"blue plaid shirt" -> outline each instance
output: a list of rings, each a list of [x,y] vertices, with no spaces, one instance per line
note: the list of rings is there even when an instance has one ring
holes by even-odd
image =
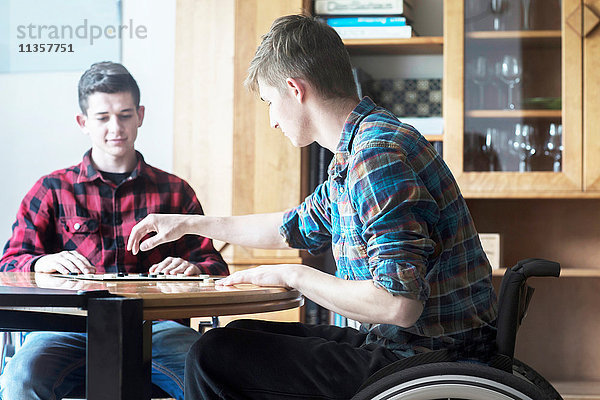
[[[336,276],[356,280],[373,280],[374,284],[393,294],[420,300],[424,303],[424,311],[416,323],[408,329],[386,324],[363,324],[362,329],[368,332],[366,344],[375,343],[384,345],[404,356],[412,354],[421,347],[434,349],[455,345],[472,345],[478,342],[484,347],[476,351],[486,351],[495,334],[493,323],[496,317],[496,298],[491,282],[491,269],[481,245],[467,206],[449,169],[430,143],[412,127],[402,123],[388,111],[375,105],[369,98],[364,98],[348,117],[328,173],[328,180],[323,183],[299,206],[286,212],[280,231],[290,246],[316,253],[332,247],[337,266]]]

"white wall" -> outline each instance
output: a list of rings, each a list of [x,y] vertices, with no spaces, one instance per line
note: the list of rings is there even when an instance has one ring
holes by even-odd
[[[22,198],[38,178],[46,173],[78,163],[89,146],[88,138],[80,132],[74,118],[78,111],[77,96],[77,84],[82,71],[74,73],[12,73],[0,74],[0,217],[0,242],[2,247],[10,236],[17,209]],[[149,163],[168,171],[172,171],[173,81],[173,71],[175,23],[175,0],[123,0],[123,21],[133,20],[137,26],[146,25],[147,37],[143,39],[123,39],[122,62],[134,76],[141,88],[141,103],[146,106],[145,121],[138,134],[137,147]]]

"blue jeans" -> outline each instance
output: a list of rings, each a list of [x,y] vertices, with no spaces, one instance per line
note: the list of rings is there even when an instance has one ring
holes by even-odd
[[[50,400],[61,399],[76,387],[85,384],[86,366],[86,333],[46,332],[32,332],[27,334],[23,345],[6,365],[0,380],[0,398],[7,400]],[[201,335],[191,328],[173,321],[153,321],[152,326],[152,382],[178,400],[184,400],[183,389],[185,358],[190,347]]]

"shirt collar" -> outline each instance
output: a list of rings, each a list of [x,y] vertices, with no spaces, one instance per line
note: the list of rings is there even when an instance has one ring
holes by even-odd
[[[368,97],[364,97],[349,115],[344,125],[340,140],[337,146],[336,151],[328,169],[328,174],[332,176],[335,179],[344,179],[346,175],[347,165],[347,161],[352,145],[352,143],[357,132],[361,120],[373,111],[378,106]]]
[[[90,182],[99,179],[103,180],[101,174],[97,171],[93,165],[91,158],[91,149],[84,154],[78,178],[78,183],[85,182]],[[137,163],[128,180],[134,179],[140,176],[147,176],[152,172],[148,166],[145,162],[142,154],[136,151]]]
[[[346,120],[342,133],[341,138],[336,149],[336,152],[349,152],[351,148],[351,145],[358,128],[360,121],[369,114],[376,108],[376,104],[368,97],[364,97],[350,114]]]

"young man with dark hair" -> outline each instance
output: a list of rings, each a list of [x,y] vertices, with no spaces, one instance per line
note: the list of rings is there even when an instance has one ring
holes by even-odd
[[[186,362],[186,399],[344,399],[351,398],[371,374],[396,360],[422,352],[451,347],[475,358],[485,358],[494,346],[496,306],[490,268],[466,204],[447,165],[424,137],[368,98],[357,98],[348,54],[336,31],[311,17],[295,15],[278,18],[263,39],[251,63],[246,85],[258,93],[269,106],[271,126],[280,129],[295,146],[306,146],[315,141],[335,153],[325,181],[297,207],[280,213],[227,217],[150,215],[133,228],[127,247],[135,254],[190,233],[250,246],[268,248],[299,248],[318,253],[332,246],[337,266],[336,277],[304,265],[263,266],[238,272],[221,281],[225,285],[244,283],[295,288],[313,301],[337,313],[362,322],[361,331],[331,326],[242,320],[208,332],[192,347]],[[157,234],[141,242],[149,232]]]
[[[140,104],[140,93],[137,83],[125,67],[117,63],[104,62],[94,64],[83,74],[79,82],[79,101],[81,112],[76,118],[81,130],[91,138],[92,146],[78,165],[54,172],[39,179],[23,200],[17,214],[12,236],[6,245],[0,264],[0,271],[33,271],[43,273],[137,273],[142,272],[226,275],[229,268],[214,248],[210,239],[188,236],[144,254],[133,255],[125,250],[125,239],[131,228],[149,213],[163,213],[202,214],[202,209],[193,190],[184,180],[146,164],[142,156],[134,147],[138,129],[142,125],[145,109]],[[0,380],[0,396],[7,400],[59,399],[85,382],[86,338],[85,333],[44,332],[26,333],[23,345],[7,364]],[[183,399],[184,361],[189,348],[201,336],[193,329],[174,321],[154,321],[152,327],[152,381],[176,399]]]

